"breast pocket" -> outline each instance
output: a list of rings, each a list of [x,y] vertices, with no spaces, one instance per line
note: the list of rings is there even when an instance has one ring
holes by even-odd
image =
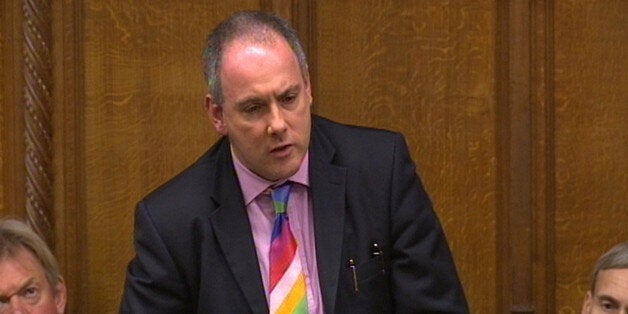
[[[359,263],[355,260],[350,259],[345,276],[348,278],[352,289],[351,296],[352,309],[364,309],[363,313],[388,313],[390,309],[390,295],[388,279],[383,257],[381,256],[376,256]]]
[[[355,276],[354,284],[358,284],[357,290],[359,290],[359,284],[364,284],[371,280],[376,279],[376,277],[385,277],[385,270],[384,261],[382,256],[378,256],[371,258],[364,262],[358,264],[354,264],[352,268],[351,261],[349,267],[353,277],[354,274]]]

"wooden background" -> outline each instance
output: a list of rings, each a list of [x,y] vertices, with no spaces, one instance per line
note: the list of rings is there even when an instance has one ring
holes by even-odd
[[[309,53],[316,113],[343,122],[393,129],[405,135],[448,237],[473,313],[578,313],[589,282],[589,271],[597,257],[615,243],[628,240],[628,1],[618,0],[439,1],[370,0],[148,1],[96,0],[2,1],[0,15],[1,82],[0,105],[0,215],[27,218],[46,237],[58,256],[69,287],[69,313],[117,313],[126,265],[133,255],[132,236],[134,205],[140,198],[194,161],[217,137],[203,111],[204,86],[200,59],[206,35],[217,23],[233,11],[244,9],[274,10],[294,23]]]

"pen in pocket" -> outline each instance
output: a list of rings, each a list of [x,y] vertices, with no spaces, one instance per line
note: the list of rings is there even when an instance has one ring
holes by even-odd
[[[372,244],[371,253],[371,254],[373,258],[377,257],[381,257],[381,261],[382,273],[385,273],[385,267],[383,250],[380,248],[379,244],[375,242],[375,243]]]
[[[353,283],[354,287],[354,291],[358,292],[359,291],[357,277],[355,261],[353,259],[349,259],[348,264],[350,269],[352,273]]]

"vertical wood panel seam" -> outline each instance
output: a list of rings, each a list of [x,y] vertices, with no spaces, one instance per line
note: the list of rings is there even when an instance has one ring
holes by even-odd
[[[307,13],[305,17],[306,21],[305,23],[307,26],[307,43],[306,45],[307,49],[308,61],[310,80],[310,85],[313,97],[317,89],[318,83],[317,84],[318,79],[317,70],[318,68],[317,55],[316,26],[317,28],[316,11],[316,0],[307,0]]]
[[[495,69],[496,75],[496,145],[497,166],[496,187],[496,201],[497,237],[496,241],[498,261],[496,268],[497,273],[496,292],[497,298],[496,303],[497,313],[507,313],[511,297],[509,268],[510,260],[508,250],[509,243],[508,238],[509,223],[508,214],[509,174],[507,170],[509,166],[508,153],[509,124],[508,84],[509,71],[508,66],[508,47],[507,43],[509,23],[508,19],[509,15],[507,1],[496,1],[496,54],[496,65]]]
[[[259,2],[260,10],[263,11],[272,11],[273,7],[273,0],[260,0]]]
[[[533,168],[531,173],[533,186],[532,190],[534,221],[533,229],[534,241],[534,265],[533,290],[534,302],[536,311],[543,313],[547,312],[547,300],[545,292],[549,287],[537,283],[544,283],[546,276],[545,260],[547,260],[546,241],[547,218],[545,214],[546,186],[547,173],[546,172],[547,158],[546,154],[547,150],[546,143],[547,139],[546,132],[547,125],[546,118],[547,111],[546,102],[546,66],[545,61],[547,57],[545,53],[546,41],[546,31],[544,27],[546,23],[544,0],[533,0],[532,18],[530,29],[532,35],[531,48],[531,80],[532,136],[533,140],[532,151]]]
[[[555,137],[556,131],[556,120],[555,113],[556,105],[554,99],[555,92],[554,79],[554,58],[555,54],[554,43],[554,23],[555,19],[554,12],[554,0],[548,0],[547,15],[548,21],[547,26],[547,45],[546,49],[547,57],[546,62],[547,74],[545,78],[547,86],[546,100],[548,111],[548,122],[547,135],[548,141],[547,145],[548,171],[547,191],[546,208],[548,220],[547,232],[549,233],[547,252],[549,259],[547,264],[550,265],[547,284],[552,288],[547,295],[549,302],[547,310],[556,309],[555,289],[556,285],[556,266],[554,251],[555,253],[556,241],[555,223],[556,207],[556,141]]]
[[[533,172],[533,117],[532,94],[534,86],[531,81],[532,67],[532,33],[531,16],[532,2],[505,2],[497,1],[496,58],[497,94],[498,164],[498,236],[497,244],[501,262],[498,266],[499,292],[498,311],[514,313],[534,313],[535,309],[533,297],[533,274],[534,235],[533,186],[535,178]]]
[[[547,0],[544,7],[545,17],[544,25],[545,33],[545,61],[545,75],[543,78],[545,82],[545,103],[546,111],[545,120],[546,126],[545,130],[546,144],[545,159],[546,157],[545,171],[546,175],[545,182],[545,191],[546,195],[544,213],[546,218],[545,231],[547,235],[546,240],[546,256],[545,265],[548,265],[546,271],[546,282],[536,284],[545,284],[546,288],[547,308],[547,312],[559,311],[556,307],[555,293],[556,281],[555,258],[554,254],[556,245],[555,228],[556,194],[556,187],[555,176],[556,172],[555,133],[556,125],[555,120],[554,81],[554,11],[554,0]]]
[[[88,268],[85,258],[87,250],[87,232],[85,228],[85,170],[84,143],[85,130],[83,109],[85,104],[84,89],[84,54],[82,49],[83,37],[83,7],[81,1],[64,1],[57,6],[59,25],[56,36],[60,45],[55,48],[59,51],[56,61],[63,66],[56,69],[55,79],[58,79],[57,103],[60,107],[57,111],[56,126],[60,128],[59,132],[63,138],[57,138],[56,157],[59,174],[56,179],[57,186],[55,190],[59,199],[55,200],[55,204],[61,207],[56,209],[64,229],[57,232],[60,243],[59,251],[63,252],[61,264],[65,267],[68,290],[68,310],[77,313],[84,313],[89,307],[89,287],[85,286],[87,282],[84,277],[84,270]]]
[[[533,141],[531,93],[533,86],[531,79],[532,38],[531,21],[531,9],[532,1],[509,2],[509,43],[508,66],[510,70],[508,79],[510,116],[509,157],[509,166],[508,170],[511,174],[509,182],[510,187],[508,204],[509,208],[510,229],[509,234],[509,248],[512,282],[511,281],[512,297],[511,313],[534,313],[533,294],[533,264],[532,260],[534,246],[533,237],[532,178],[533,164],[532,147]]]
[[[2,98],[3,104],[2,113],[3,117],[2,130],[2,151],[3,155],[2,166],[2,188],[4,207],[2,213],[9,216],[25,216],[25,184],[24,178],[25,174],[24,167],[24,133],[23,86],[23,80],[17,79],[23,76],[23,56],[22,52],[23,42],[23,15],[20,3],[13,1],[2,1],[2,23],[3,31],[2,36],[3,44],[2,49],[3,75]]]

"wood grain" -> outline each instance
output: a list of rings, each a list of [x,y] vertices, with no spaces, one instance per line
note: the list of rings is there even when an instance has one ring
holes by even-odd
[[[23,79],[24,65],[22,56],[23,40],[22,24],[23,18],[21,3],[14,1],[2,1],[1,5],[0,18],[2,49],[1,53],[2,73],[2,88],[0,93],[2,100],[2,110],[0,114],[2,121],[0,125],[2,153],[2,176],[0,181],[2,186],[2,209],[0,213],[4,216],[21,217],[25,216],[25,196],[24,135],[24,111],[21,105],[23,97]]]
[[[52,118],[53,107],[52,94],[53,87],[52,68],[52,20],[51,3],[47,1],[27,1],[23,2],[23,11],[24,17],[23,28],[24,40],[23,57],[25,66],[23,95],[24,113],[24,131],[26,178],[26,201],[25,208],[29,224],[49,245],[53,250],[55,245],[55,226],[53,208],[53,196],[52,185],[53,181],[52,166],[52,141],[53,137]]]
[[[4,169],[3,165],[6,164],[3,160],[4,152],[3,154],[4,138],[4,115],[0,114],[0,178],[4,178]],[[4,44],[6,36],[6,30],[3,24],[2,24],[5,20],[4,16],[5,8],[1,6],[0,13],[0,25],[3,25],[0,28],[0,55],[2,58],[0,61],[4,61]],[[4,96],[3,98],[5,82],[3,74],[0,78],[0,86],[3,92],[0,93],[0,112],[3,112],[6,106]],[[4,209],[4,180],[0,180],[0,216],[5,216]],[[6,73],[3,62],[0,62],[0,73]]]
[[[555,5],[555,66],[556,132],[556,224],[556,289],[557,311],[564,313],[579,311],[585,293],[589,286],[589,274],[596,259],[613,245],[628,238],[628,142],[628,3],[624,1],[558,1]]]
[[[614,243],[627,239],[628,151],[627,5],[622,0],[532,0],[525,2],[419,0],[318,1],[277,0],[204,2],[194,1],[82,1],[52,1],[54,56],[53,82],[54,212],[57,253],[69,287],[69,313],[117,313],[126,264],[133,257],[132,238],[134,205],[143,196],[193,162],[217,138],[203,112],[204,85],[200,60],[205,37],[214,25],[235,10],[264,8],[278,12],[295,25],[309,53],[316,113],[344,122],[402,131],[447,234],[473,313],[575,313],[580,309],[594,260]],[[3,1],[0,15],[1,89],[0,101],[0,215],[25,215],[25,158],[23,87],[24,62],[22,49],[24,41],[22,1]]]
[[[494,4],[477,1],[453,2],[423,1],[367,1],[358,6],[352,1],[317,2],[317,83],[314,98],[316,112],[343,122],[398,130],[405,135],[428,191],[433,199],[435,208],[444,226],[472,308],[479,313],[495,313],[496,287],[496,202],[495,125],[494,36]]]
[[[106,1],[88,1],[84,6],[85,73],[84,136],[85,217],[87,270],[86,286],[100,288],[89,292],[85,301],[87,312],[97,311],[113,312],[117,308],[124,281],[125,267],[134,254],[131,246],[134,205],[140,198],[194,161],[216,138],[203,109],[205,89],[200,60],[206,35],[216,23],[235,9],[255,8],[255,1],[209,2],[138,1],[134,2]]]

